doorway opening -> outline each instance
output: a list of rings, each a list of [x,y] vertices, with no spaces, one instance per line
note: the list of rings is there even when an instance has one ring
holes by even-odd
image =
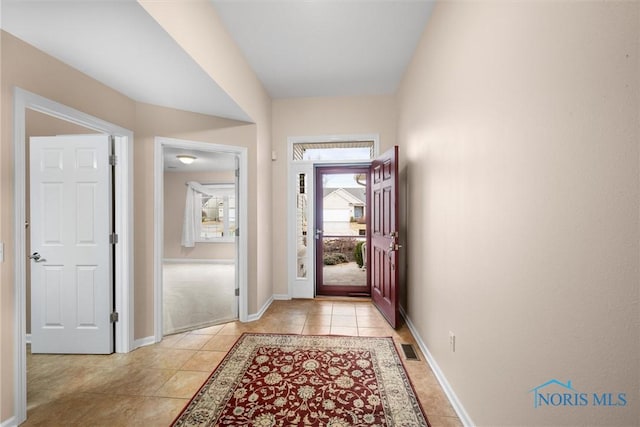
[[[361,207],[365,214],[365,241],[360,248],[365,268],[371,299],[393,328],[399,325],[400,268],[399,255],[402,239],[399,228],[398,147],[394,147],[378,156],[378,135],[357,135],[348,136],[292,137],[288,139],[289,144],[288,229],[289,295],[294,298],[313,298],[321,292],[316,285],[316,281],[324,282],[324,256],[317,255],[325,250],[324,243],[314,243],[336,235],[324,235],[324,219],[317,220],[316,215],[325,215],[325,209],[314,206],[324,203],[323,169],[329,176],[332,167],[336,167],[339,176],[342,168],[353,167],[349,172],[357,181],[364,182],[361,174],[365,172],[369,205]],[[342,213],[327,213],[327,217],[343,218],[346,211],[343,202]],[[355,209],[360,203],[352,198],[354,221],[359,213]],[[349,144],[354,144],[358,150],[349,150]],[[361,145],[367,145],[368,150],[362,150]],[[345,199],[350,198],[343,193]]]
[[[316,184],[316,171],[321,168],[335,168],[351,167],[367,169],[379,151],[379,136],[375,134],[356,134],[352,135],[330,135],[307,137],[288,137],[289,176],[287,192],[288,198],[288,271],[289,296],[293,298],[314,298],[317,294],[316,286],[318,257],[316,253],[316,208],[317,198],[324,196],[315,193],[323,193],[321,184]],[[345,194],[347,190],[339,192],[352,199],[353,207],[354,226],[361,227],[361,213],[366,218],[366,205]],[[369,275],[364,264],[365,269],[358,272],[361,278]],[[354,291],[358,294],[362,292],[362,286]],[[353,240],[362,240],[361,236],[356,236]],[[359,246],[366,251],[366,247]],[[366,239],[366,226],[364,231]]]
[[[246,174],[246,148],[157,137],[156,141],[155,168],[155,230],[155,341],[159,342],[166,335],[202,328],[234,320],[246,321],[247,315],[246,269],[247,265],[246,212],[247,187]]]
[[[14,269],[14,291],[15,295],[14,312],[14,373],[13,384],[15,400],[14,407],[15,418],[19,424],[26,419],[27,401],[26,363],[27,357],[27,257],[27,201],[28,179],[27,115],[40,114],[60,123],[64,129],[56,132],[67,133],[69,128],[85,129],[89,132],[113,135],[115,155],[119,161],[113,176],[115,215],[115,231],[118,235],[118,242],[115,246],[113,256],[114,294],[115,308],[119,315],[118,321],[114,324],[115,351],[119,353],[128,353],[133,347],[133,290],[130,285],[132,281],[132,254],[133,250],[132,227],[132,170],[131,165],[133,133],[126,129],[22,89],[15,87],[14,92],[14,180],[14,251],[16,255]]]
[[[169,147],[164,147],[164,239],[162,267],[163,335],[168,335],[206,327],[235,320],[238,316],[236,269],[237,261],[236,235],[237,225],[236,217],[237,195],[236,174],[238,159],[234,154]],[[179,159],[185,156],[193,162],[186,164]]]
[[[316,295],[331,296],[351,296],[366,297],[370,296],[370,274],[367,268],[368,254],[366,250],[368,243],[369,196],[367,182],[369,168],[365,166],[317,166],[315,173],[315,199]]]

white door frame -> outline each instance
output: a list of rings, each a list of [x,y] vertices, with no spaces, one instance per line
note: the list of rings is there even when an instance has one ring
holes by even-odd
[[[315,294],[315,237],[314,229],[315,223],[315,167],[321,165],[337,165],[344,166],[368,164],[368,161],[358,160],[300,161],[293,160],[293,146],[297,143],[355,142],[360,141],[374,141],[374,158],[379,154],[379,134],[346,134],[344,135],[325,135],[288,137],[287,142],[288,148],[287,179],[287,260],[288,298],[313,298]],[[309,241],[307,245],[307,273],[305,278],[297,278],[296,209],[295,185],[297,181],[296,176],[299,172],[307,174],[307,193],[308,197],[307,204],[307,234]]]
[[[243,322],[248,321],[248,295],[247,276],[248,262],[247,213],[248,189],[248,163],[247,159],[248,151],[246,147],[234,146],[170,138],[162,137],[156,137],[154,151],[154,275],[154,339],[156,343],[161,341],[163,336],[162,277],[164,238],[164,151],[166,147],[212,152],[222,152],[238,156],[239,162],[239,199],[238,204],[240,208],[236,213],[236,218],[240,234],[238,239],[237,250],[237,281],[239,289],[239,320]]]
[[[115,184],[114,189],[116,208],[116,228],[119,238],[115,253],[115,305],[120,318],[115,326],[115,347],[117,353],[127,353],[133,349],[133,329],[134,325],[133,308],[133,257],[133,175],[132,170],[133,148],[133,132],[67,106],[19,88],[15,86],[14,91],[13,117],[14,181],[14,238],[15,242],[14,289],[15,300],[14,305],[14,415],[18,425],[26,420],[27,396],[26,373],[26,264],[26,234],[25,230],[26,216],[26,110],[30,109],[86,128],[115,136],[115,153],[118,158],[118,166],[115,172]]]

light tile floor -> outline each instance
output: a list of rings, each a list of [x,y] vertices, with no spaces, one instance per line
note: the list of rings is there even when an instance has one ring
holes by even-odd
[[[295,300],[291,301],[275,301],[260,320],[249,323],[235,322],[166,337],[161,343],[140,348],[128,354],[96,355],[28,355],[28,419],[22,426],[168,426],[192,397],[243,332],[258,332],[308,334],[328,334],[370,336],[392,336],[402,358],[401,343],[412,343],[419,356],[419,361],[404,361],[406,369],[432,426],[460,426],[461,424],[406,325],[396,330],[391,329],[370,302],[335,300]]]

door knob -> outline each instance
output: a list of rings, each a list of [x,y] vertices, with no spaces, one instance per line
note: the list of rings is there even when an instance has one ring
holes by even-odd
[[[38,252],[34,252],[33,254],[28,257],[38,263],[40,262],[44,262],[47,260],[43,258],[42,258],[40,254]]]
[[[388,249],[387,254],[390,259],[394,251],[398,251],[402,246],[402,245],[391,242]]]

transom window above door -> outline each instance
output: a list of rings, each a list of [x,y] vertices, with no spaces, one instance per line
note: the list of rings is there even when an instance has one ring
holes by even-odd
[[[371,160],[374,156],[374,141],[346,141],[342,142],[313,142],[293,143],[293,161],[331,161],[360,160]]]

